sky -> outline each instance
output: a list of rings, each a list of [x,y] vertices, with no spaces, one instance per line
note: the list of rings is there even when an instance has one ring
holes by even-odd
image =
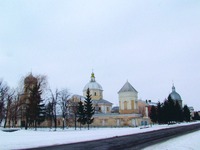
[[[92,71],[95,73],[96,81],[103,87],[104,93],[104,98],[118,106],[118,92],[125,83],[127,79],[138,92],[138,98],[145,100],[147,99],[155,102],[164,101],[172,90],[172,84],[174,83],[176,90],[181,96],[183,103],[189,106],[193,106],[195,110],[200,110],[199,86],[200,84],[200,19],[200,0],[194,0],[108,0],[86,0],[88,1],[74,0],[12,0],[8,1],[0,0],[0,66],[1,70],[0,77],[11,87],[17,87],[21,78],[31,72],[35,75],[46,75],[51,89],[60,89],[65,88],[69,89],[70,93],[82,95],[82,91],[85,85],[89,82]]]
[[[90,130],[85,128],[74,130],[74,128],[70,128],[63,130],[59,127],[56,132],[52,129],[44,128],[40,128],[35,131],[34,129],[30,129],[26,130],[22,129],[18,131],[12,132],[4,132],[0,130],[0,137],[4,137],[1,140],[0,150],[17,149],[22,149],[38,147],[53,145],[57,145],[73,143],[88,141],[100,139],[110,138],[114,137],[119,136],[134,134],[146,132],[168,128],[186,125],[191,125],[197,122],[192,123],[185,123],[170,125],[154,125],[148,128],[139,129],[141,127],[129,128],[90,128]],[[147,147],[145,150],[149,150],[172,149],[180,150],[187,149],[195,149],[193,150],[199,149],[200,143],[199,144],[200,130],[195,132],[171,139],[162,143]]]

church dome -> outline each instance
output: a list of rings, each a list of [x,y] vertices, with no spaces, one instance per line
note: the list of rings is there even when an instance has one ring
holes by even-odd
[[[172,99],[173,100],[181,100],[181,96],[176,92],[174,84],[172,87],[172,91],[169,95]]]
[[[86,91],[88,88],[92,90],[99,90],[103,91],[102,86],[98,83],[95,81],[95,77],[93,72],[91,75],[91,79],[89,83],[86,84],[83,90],[84,91]]]

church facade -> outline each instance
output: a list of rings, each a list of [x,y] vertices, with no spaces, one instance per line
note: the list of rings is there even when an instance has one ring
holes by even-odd
[[[91,126],[111,127],[123,127],[125,126],[134,127],[142,125],[146,125],[149,124],[150,120],[149,119],[148,114],[141,114],[139,113],[138,104],[138,93],[128,81],[121,88],[118,93],[119,101],[119,113],[111,113],[112,105],[112,103],[107,100],[106,101],[103,97],[103,90],[102,86],[98,83],[96,82],[94,73],[91,74],[91,79],[89,83],[87,83],[83,89],[83,94],[84,98],[86,95],[86,91],[89,87],[93,103],[93,105],[95,109],[94,120],[94,121]],[[147,109],[145,105],[143,109]]]

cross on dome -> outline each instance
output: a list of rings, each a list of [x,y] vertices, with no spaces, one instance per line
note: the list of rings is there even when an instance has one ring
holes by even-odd
[[[93,72],[92,71],[91,78],[91,82],[95,82],[95,76]]]

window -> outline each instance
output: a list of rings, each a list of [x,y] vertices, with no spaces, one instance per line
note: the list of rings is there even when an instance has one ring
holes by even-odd
[[[124,104],[124,110],[127,110],[127,101],[125,101]]]
[[[145,125],[144,124],[143,120],[142,122],[141,120],[141,126]]]
[[[99,108],[99,112],[102,112],[100,106]]]
[[[134,100],[132,100],[131,103],[131,108],[134,109]]]
[[[120,119],[117,119],[117,126],[120,126]]]
[[[107,108],[107,112],[111,111],[110,110],[108,106]]]
[[[148,123],[149,122],[145,121],[145,125],[148,125]]]
[[[94,94],[95,97],[97,95],[95,91]]]

